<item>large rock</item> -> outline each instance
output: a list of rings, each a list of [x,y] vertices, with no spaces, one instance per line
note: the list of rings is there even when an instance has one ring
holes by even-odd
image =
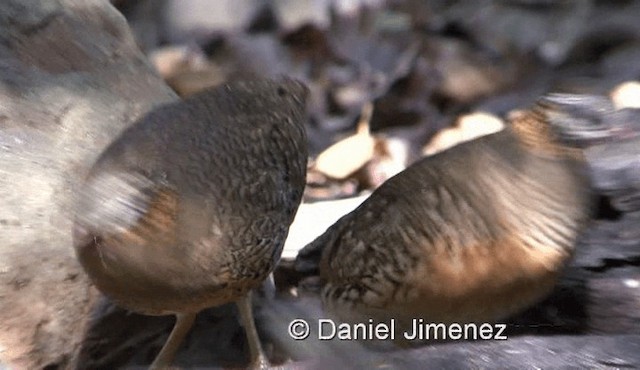
[[[155,105],[174,99],[174,95],[152,71],[135,45],[123,17],[105,0],[5,0],[0,3],[0,368],[74,368],[94,296],[84,275],[75,259],[71,242],[72,209],[75,190],[92,162],[105,146],[124,128]]]

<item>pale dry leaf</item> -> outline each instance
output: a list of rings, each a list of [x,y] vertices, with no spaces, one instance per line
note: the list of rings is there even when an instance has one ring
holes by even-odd
[[[216,86],[224,82],[228,77],[226,71],[214,65],[212,65],[204,69],[184,71],[166,79],[167,84],[182,97],[186,97],[202,90]]]
[[[492,114],[484,112],[476,112],[459,117],[457,126],[459,127],[462,133],[462,139],[466,141],[500,131],[504,128],[504,122],[498,117]]]
[[[299,250],[311,242],[323,233],[340,218],[353,210],[366,200],[370,194],[367,193],[351,198],[310,203],[304,203],[300,205],[290,229],[282,254],[282,259],[295,259]]]
[[[631,108],[640,108],[640,82],[636,81],[627,81],[615,87],[610,93],[610,97],[616,109]]]
[[[206,57],[202,51],[191,45],[178,45],[159,48],[150,53],[148,57],[155,70],[165,79],[169,78],[181,72],[192,70],[198,70],[206,67],[208,63]]]
[[[385,137],[383,138],[378,138],[376,144],[376,153],[374,159],[368,164],[368,180],[372,188],[376,188],[389,179],[405,169],[409,161],[410,144],[405,140],[399,138]]]
[[[504,128],[504,122],[498,117],[489,113],[481,112],[476,112],[459,117],[455,126],[443,130],[436,134],[428,144],[423,148],[423,155],[429,156],[445,150],[463,142],[469,141],[479,137],[500,131]]]
[[[323,174],[331,178],[338,179],[344,179],[358,170],[368,163],[374,157],[375,151],[376,139],[369,133],[369,121],[371,116],[372,104],[368,103],[363,108],[362,118],[359,124],[357,133],[339,141],[328,148],[319,154],[315,162],[314,169]]]

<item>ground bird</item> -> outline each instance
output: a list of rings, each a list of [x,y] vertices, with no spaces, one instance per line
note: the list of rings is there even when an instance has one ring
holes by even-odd
[[[505,318],[533,304],[551,291],[559,274],[571,256],[578,236],[590,219],[593,200],[581,150],[560,140],[558,129],[547,117],[559,107],[547,98],[530,110],[511,114],[509,125],[502,131],[461,144],[431,157],[425,157],[383,184],[359,207],[343,217],[298,254],[295,269],[307,273],[320,272],[322,302],[329,313],[343,322],[387,322],[395,318],[399,333],[410,330],[413,319],[423,318],[425,322],[444,323],[490,322]]]
[[[154,110],[122,133],[100,156],[85,181],[80,192],[73,232],[77,257],[97,288],[120,305],[131,310],[152,315],[176,314],[175,328],[151,367],[168,367],[199,310],[231,302],[237,302],[242,323],[247,333],[253,367],[269,366],[261,350],[251,310],[250,292],[264,280],[278,261],[291,223],[301,200],[305,182],[307,155],[304,121],[307,88],[299,82],[283,77],[277,80],[249,79],[228,83]]]

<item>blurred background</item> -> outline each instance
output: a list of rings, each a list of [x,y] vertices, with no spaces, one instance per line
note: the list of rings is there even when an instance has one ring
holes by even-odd
[[[126,17],[141,48],[167,83],[182,96],[242,75],[291,75],[304,81],[311,89],[309,134],[312,162],[306,200],[347,197],[374,188],[421,156],[435,153],[457,142],[499,130],[506,115],[512,110],[528,108],[541,95],[549,91],[611,95],[619,105],[640,106],[640,89],[634,81],[640,78],[640,3],[636,1],[558,0],[408,1],[390,0],[193,0],[133,1],[121,0],[112,2]],[[348,141],[319,157],[331,144],[343,139]]]

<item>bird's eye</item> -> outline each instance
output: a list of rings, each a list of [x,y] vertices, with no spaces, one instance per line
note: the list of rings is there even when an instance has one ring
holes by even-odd
[[[283,87],[279,87],[278,86],[277,91],[278,96],[283,97],[287,94],[287,92],[285,88]]]

